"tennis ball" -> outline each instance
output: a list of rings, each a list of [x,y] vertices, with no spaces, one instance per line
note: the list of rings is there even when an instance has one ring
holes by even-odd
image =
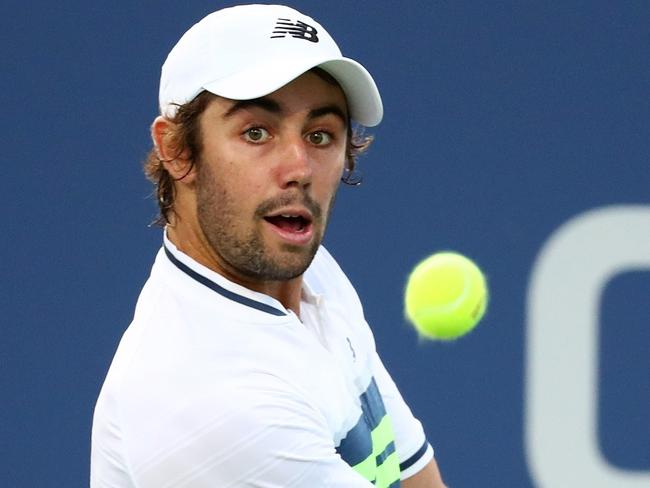
[[[414,326],[421,336],[430,339],[449,340],[461,337],[473,329],[485,313],[488,296],[485,277],[476,264],[463,255],[453,252],[439,252],[421,261],[412,271],[407,281],[405,292],[405,313],[407,318]]]

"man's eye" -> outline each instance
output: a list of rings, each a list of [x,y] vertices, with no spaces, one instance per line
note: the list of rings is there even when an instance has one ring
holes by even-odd
[[[246,141],[254,143],[260,143],[264,142],[270,138],[270,134],[266,129],[258,127],[253,127],[248,129],[244,133],[244,137]]]
[[[318,145],[325,145],[331,143],[331,135],[326,132],[321,131],[317,131],[309,134],[308,139],[311,144]]]

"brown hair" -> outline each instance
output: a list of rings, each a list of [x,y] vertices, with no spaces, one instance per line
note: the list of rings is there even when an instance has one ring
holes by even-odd
[[[188,103],[178,106],[176,115],[170,119],[174,127],[174,131],[170,136],[177,155],[184,154],[192,162],[186,173],[179,180],[185,177],[193,168],[195,163],[200,159],[202,148],[199,120],[209,103],[216,95],[204,91]],[[154,191],[159,208],[159,214],[152,224],[163,226],[169,223],[170,213],[174,211],[175,189],[174,184],[175,180],[164,167],[164,161],[159,157],[158,152],[154,146],[149,152],[144,162],[144,172],[148,180],[152,182],[155,187]],[[348,119],[348,129],[345,170],[342,179],[343,183],[355,186],[362,183],[362,175],[356,168],[357,158],[368,149],[374,137],[365,135],[360,128],[352,127]]]

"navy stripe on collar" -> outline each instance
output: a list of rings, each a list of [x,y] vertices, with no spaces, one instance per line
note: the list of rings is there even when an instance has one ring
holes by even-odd
[[[238,303],[276,316],[286,316],[286,313],[271,306],[240,295],[231,291],[226,289],[190,268],[190,267],[178,260],[169,250],[166,246],[163,246],[165,253],[172,263],[182,271],[197,281],[223,296]]]

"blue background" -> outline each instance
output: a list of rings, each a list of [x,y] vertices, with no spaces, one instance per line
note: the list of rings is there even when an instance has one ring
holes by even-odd
[[[357,287],[386,365],[426,429],[447,482],[452,487],[532,487],[523,441],[526,295],[532,264],[548,237],[567,219],[592,208],[621,203],[647,203],[649,194],[650,114],[650,3],[642,1],[473,2],[469,1],[351,2],[290,1],[325,25],[347,55],[361,61],[377,79],[385,105],[385,122],[371,131],[377,139],[360,166],[366,178],[361,188],[342,187],[326,243]],[[193,22],[227,3],[202,1],[52,2],[5,0],[0,7],[0,118],[2,219],[0,382],[0,485],[4,487],[87,487],[92,409],[117,343],[130,320],[135,302],[161,240],[160,231],[147,226],[157,212],[139,164],[150,147],[148,128],[156,113],[159,69],[170,47]],[[650,470],[650,336],[648,332],[650,273],[638,272],[613,279],[603,296],[599,432],[602,451],[610,463],[626,469]],[[403,319],[401,295],[409,269],[430,252],[452,248],[473,257],[486,271],[492,292],[488,316],[472,334],[454,343],[421,343]]]

